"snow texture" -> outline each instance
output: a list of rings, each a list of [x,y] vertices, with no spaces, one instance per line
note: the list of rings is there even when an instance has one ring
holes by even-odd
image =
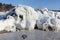
[[[4,12],[0,12],[0,15],[1,17],[0,17],[0,24],[2,24],[0,25],[0,29],[2,29],[0,30],[1,31],[1,30],[7,30],[7,31],[10,30],[10,31],[13,31],[16,30],[16,28],[25,30],[26,28],[27,30],[34,30],[36,24],[39,30],[40,28],[44,30],[49,31],[51,30],[51,31],[59,31],[60,30],[60,27],[59,27],[60,26],[60,12],[56,12],[48,9],[50,9],[44,8],[44,9],[36,10],[33,8],[29,6],[26,6],[26,5],[18,5],[18,6],[16,6],[16,7],[4,13]],[[7,25],[4,25],[4,24],[7,24]],[[6,26],[8,29],[6,29]],[[7,13],[5,14],[5,13]],[[10,28],[11,27],[11,29]],[[11,18],[10,18],[11,17]],[[7,26],[8,26],[8,27]],[[12,28],[13,27],[13,28]]]

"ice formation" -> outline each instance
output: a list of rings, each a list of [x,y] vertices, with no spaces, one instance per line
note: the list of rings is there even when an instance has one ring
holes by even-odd
[[[37,22],[37,26],[38,28],[42,28],[44,31],[44,29],[48,31],[49,31],[49,27],[52,28],[50,30],[55,30],[56,31],[60,30],[60,26],[59,28],[60,22],[60,12],[55,12],[51,10],[49,10],[47,8],[43,9],[42,8],[43,15],[40,10],[38,13],[42,14],[42,17],[41,14],[38,18]]]
[[[16,26],[14,25],[15,21],[15,19],[11,16],[7,16],[7,19],[5,20],[0,20],[0,31],[3,31],[4,30],[13,32],[16,31]]]
[[[18,6],[17,6],[9,11],[5,13],[8,13],[6,14],[1,14],[0,16],[2,17],[0,19],[4,19],[3,20],[0,20],[0,31],[3,30],[12,31],[16,31],[16,28],[21,29],[25,29],[32,30],[36,27],[34,26],[37,25],[38,29],[42,29],[48,31],[52,31],[50,30],[55,31],[56,31],[60,30],[60,26],[59,28],[60,24],[60,12],[56,12],[48,9],[47,8],[35,10],[35,9],[29,6],[24,5],[20,5]],[[5,17],[6,18],[4,18],[4,17]],[[4,25],[5,24],[7,25]]]
[[[20,5],[10,10],[7,15],[13,16],[15,18],[16,24],[15,22],[16,27],[22,29],[20,28],[24,29],[33,30],[35,26],[36,22],[37,17],[38,19],[37,13],[32,7],[24,5]]]

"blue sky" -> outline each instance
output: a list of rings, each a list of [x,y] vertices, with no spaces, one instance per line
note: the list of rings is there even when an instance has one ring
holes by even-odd
[[[15,6],[20,4],[32,6],[34,8],[46,8],[46,7],[50,9],[60,9],[60,0],[0,0],[1,3],[3,3],[15,5]]]

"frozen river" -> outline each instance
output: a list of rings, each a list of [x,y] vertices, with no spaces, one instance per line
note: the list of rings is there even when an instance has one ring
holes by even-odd
[[[29,31],[25,30],[27,31],[22,31],[18,32],[8,33],[0,34],[0,40],[60,40],[60,32],[50,32],[52,31],[49,32],[37,30]]]

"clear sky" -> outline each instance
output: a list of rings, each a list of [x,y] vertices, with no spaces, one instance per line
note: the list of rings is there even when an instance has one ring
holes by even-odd
[[[50,9],[60,9],[60,0],[0,0],[1,3],[3,3],[15,5],[15,6],[20,4],[32,6],[34,8],[46,8],[46,7]]]

